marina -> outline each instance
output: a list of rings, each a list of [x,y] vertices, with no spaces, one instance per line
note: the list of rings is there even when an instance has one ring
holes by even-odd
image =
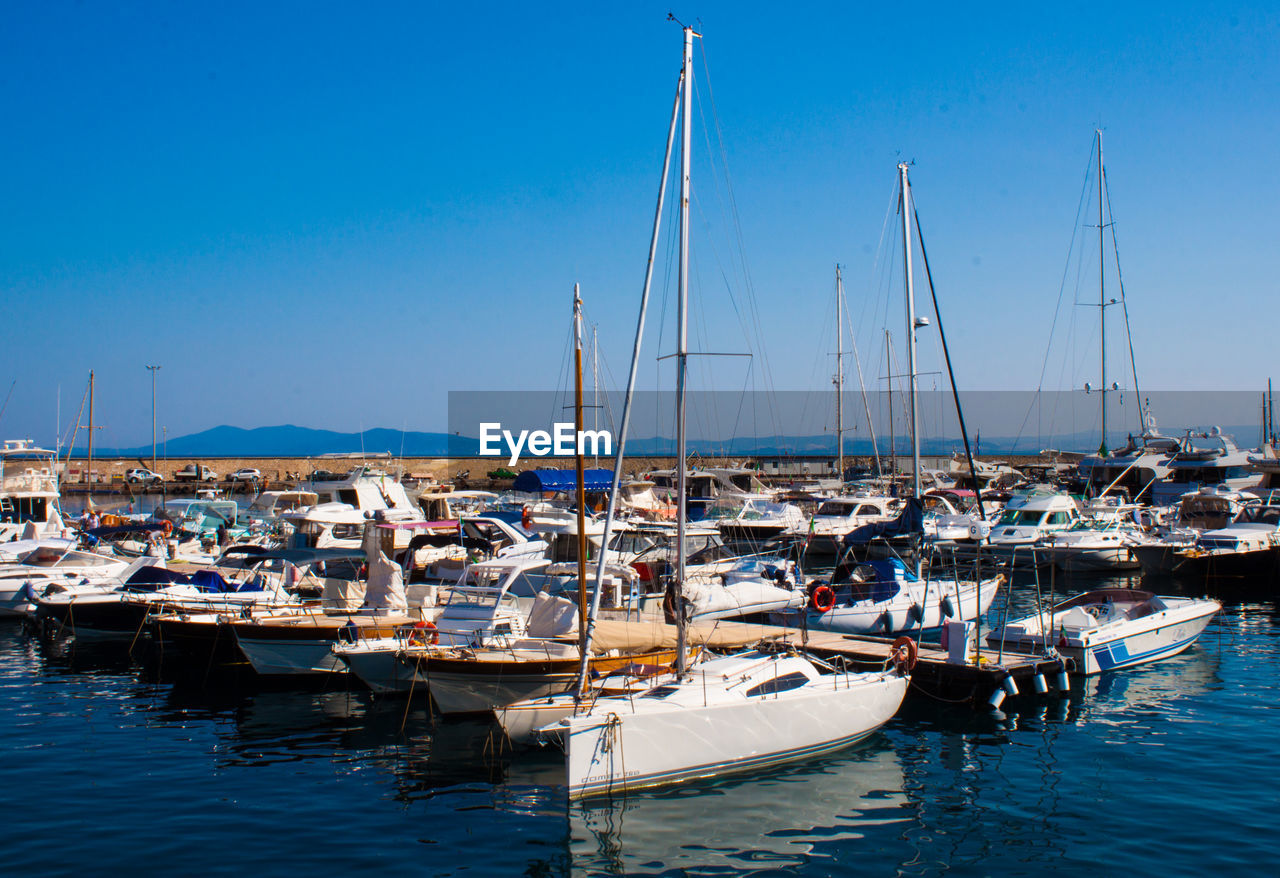
[[[12,874],[380,874],[575,876],[1113,875],[1255,874],[1279,858],[1271,743],[1280,730],[1280,453],[1270,353],[1248,331],[1264,324],[1278,253],[1267,242],[1280,182],[1254,154],[1277,141],[1267,113],[1280,21],[1272,9],[1036,8],[1019,17],[939,6],[802,8],[794,19],[711,0],[705,9],[497,4],[484,11],[397,3],[361,10],[66,5],[15,7],[3,60],[12,206],[1,215],[7,362],[0,416],[0,840]]]

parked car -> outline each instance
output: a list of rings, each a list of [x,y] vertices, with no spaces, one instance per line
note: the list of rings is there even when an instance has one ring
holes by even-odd
[[[233,482],[258,482],[261,478],[261,472],[255,468],[241,468],[230,474],[227,478]]]
[[[161,475],[146,468],[131,468],[125,473],[124,478],[127,483],[136,484],[160,484],[163,480]]]
[[[210,482],[217,481],[219,475],[208,467],[200,464],[188,464],[174,474],[174,480],[180,482],[192,482],[199,481]]]

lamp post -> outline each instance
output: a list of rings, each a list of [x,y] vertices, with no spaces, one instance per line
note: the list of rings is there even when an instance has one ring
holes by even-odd
[[[152,462],[152,471],[155,471],[157,463],[156,446],[156,373],[161,367],[160,365],[147,365],[146,367],[151,374],[152,394],[152,443],[153,447]]]

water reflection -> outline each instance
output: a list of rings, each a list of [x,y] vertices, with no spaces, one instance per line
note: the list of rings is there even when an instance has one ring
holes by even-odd
[[[836,760],[801,764],[750,777],[686,785],[671,790],[615,799],[586,800],[569,805],[570,850],[575,873],[638,874],[747,874],[773,872],[826,860],[833,868],[841,852],[875,836],[877,845],[894,840],[912,818],[905,793],[903,770],[893,749],[881,739]]]

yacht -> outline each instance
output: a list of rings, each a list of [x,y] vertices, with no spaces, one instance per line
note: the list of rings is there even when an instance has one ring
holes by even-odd
[[[60,493],[57,475],[56,452],[36,447],[30,439],[24,440],[5,440],[0,452],[0,543],[20,538],[33,538],[65,536],[60,507]]]
[[[1150,491],[1152,504],[1165,505],[1177,502],[1182,495],[1206,486],[1217,486],[1233,491],[1239,491],[1253,486],[1257,481],[1257,474],[1250,469],[1250,452],[1238,448],[1230,437],[1215,427],[1189,435],[1183,440],[1182,448],[1172,456],[1167,477],[1152,484]]]
[[[850,496],[841,496],[823,501],[808,523],[793,529],[792,534],[805,542],[807,552],[822,555],[838,555],[845,535],[866,524],[892,520],[901,512],[902,500],[863,492]]]

